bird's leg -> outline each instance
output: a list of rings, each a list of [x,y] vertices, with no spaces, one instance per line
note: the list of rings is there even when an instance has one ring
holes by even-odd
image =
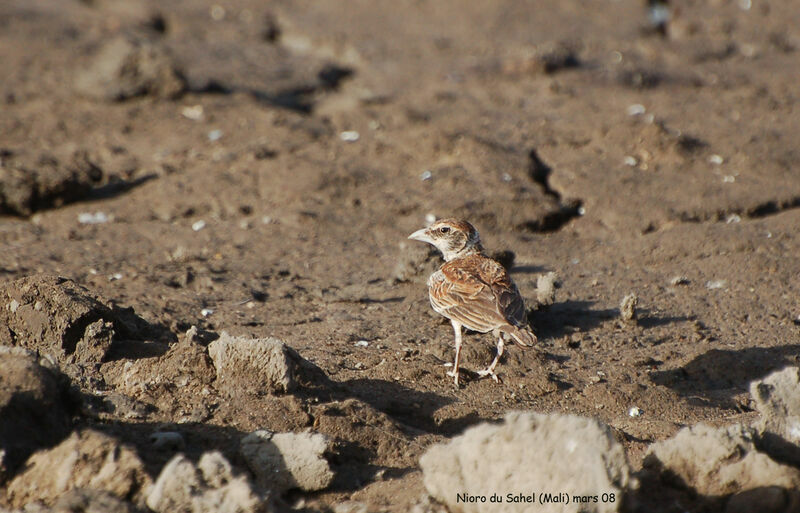
[[[489,366],[484,370],[478,372],[479,377],[491,376],[494,381],[500,383],[500,378],[496,375],[494,371],[504,351],[504,336],[500,332],[497,345],[497,355]]]
[[[455,357],[452,371],[447,372],[447,376],[452,376],[456,387],[459,387],[459,369],[460,355],[462,343],[462,339],[461,324],[451,319],[451,323],[453,327],[455,336]]]

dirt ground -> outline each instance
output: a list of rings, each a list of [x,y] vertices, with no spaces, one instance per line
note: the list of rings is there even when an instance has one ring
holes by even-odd
[[[0,154],[5,183],[0,185],[0,283],[42,273],[67,277],[121,308],[132,308],[148,327],[95,366],[75,363],[68,373],[85,394],[115,398],[116,406],[78,420],[131,443],[155,476],[170,456],[148,449],[148,436],[165,426],[183,433],[191,458],[215,448],[236,460],[236,440],[252,430],[299,431],[309,426],[338,440],[335,482],[327,491],[284,496],[284,507],[320,511],[347,500],[364,502],[373,511],[408,511],[425,493],[417,460],[428,445],[512,410],[570,413],[598,418],[613,427],[637,470],[649,443],[671,437],[682,425],[748,422],[754,417],[748,382],[798,361],[800,353],[800,174],[800,65],[800,4],[792,0],[674,0],[665,35],[650,27],[644,2],[631,0],[320,2],[310,0],[234,1],[7,0],[0,3]],[[429,307],[424,281],[439,259],[405,238],[433,218],[463,216],[477,226],[488,252],[513,251],[511,275],[533,310],[538,277],[553,270],[560,279],[554,304],[531,312],[540,350],[511,346],[499,369],[502,385],[476,376],[494,355],[491,336],[466,336],[463,386],[456,390],[443,365],[453,357],[451,328]],[[193,325],[205,345],[221,334],[279,338],[323,371],[331,383],[311,394],[223,394],[200,359],[175,353],[176,344]],[[80,85],[109,42],[121,37],[150,44],[167,64],[150,84],[121,93],[108,84]],[[692,511],[694,498],[678,490],[653,489],[649,511],[672,511],[676,500]],[[637,320],[620,319],[619,302],[631,292],[638,296]],[[58,172],[71,177],[68,185],[47,184]],[[10,168],[25,176],[9,186]]]

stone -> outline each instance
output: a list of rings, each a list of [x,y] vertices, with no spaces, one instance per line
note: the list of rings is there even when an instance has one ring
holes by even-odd
[[[71,417],[77,406],[69,392],[69,380],[57,370],[43,366],[32,353],[22,348],[0,346],[0,485],[13,474],[20,465],[36,450],[56,444],[69,434],[71,427]]]
[[[307,491],[315,491],[325,489],[332,482],[334,475],[324,455],[329,449],[329,440],[323,434],[301,433],[275,433],[265,430],[258,430],[242,438],[240,452],[262,487],[281,493],[290,489],[297,488]]]
[[[186,512],[191,513],[266,513],[270,511],[266,498],[256,494],[246,477],[234,475],[232,467],[221,453],[214,451],[203,454],[196,465],[183,455],[179,454],[172,458],[162,470],[146,501],[148,507],[158,513]]]
[[[12,506],[19,507],[33,501],[41,501],[50,505],[67,492],[77,489],[105,491],[120,499],[142,500],[151,482],[142,462],[134,450],[108,435],[89,429],[84,429],[74,433],[55,448],[39,451],[29,458],[25,470],[14,478],[9,484],[7,494]]]
[[[754,443],[756,433],[754,429],[738,424],[717,428],[702,424],[681,429],[673,438],[652,444],[644,459],[644,466],[660,474],[663,479],[694,490],[699,494],[714,497],[727,496],[749,491],[764,491],[771,488],[782,488],[786,492],[800,489],[800,470],[773,460],[768,455],[758,451]]]
[[[762,415],[755,425],[759,433],[759,447],[778,459],[791,462],[796,466],[800,466],[800,370],[796,367],[789,367],[773,373],[761,380],[751,382],[750,391],[758,412]]]
[[[105,43],[89,65],[77,73],[74,82],[74,88],[79,94],[95,99],[109,101],[121,101],[138,96],[147,95],[162,98],[173,98],[181,94],[186,88],[185,80],[165,48],[155,42],[128,36],[118,36]]]
[[[569,415],[514,412],[507,414],[502,424],[483,423],[473,427],[447,443],[434,445],[420,459],[424,484],[430,495],[447,506],[451,512],[475,513],[488,512],[498,513],[535,511],[540,512],[616,512],[621,510],[625,493],[630,481],[630,470],[623,447],[614,438],[609,428],[595,420]],[[603,495],[614,500],[582,503],[573,500],[573,496]],[[553,502],[542,503],[543,497],[531,494],[552,493]],[[570,503],[566,502],[560,492],[569,493]],[[502,502],[491,500],[495,493]]]
[[[216,369],[218,379],[223,388],[233,392],[244,391],[259,393],[290,393],[296,386],[293,361],[301,357],[277,338],[254,339],[243,337],[235,337],[223,332],[220,337],[208,346],[208,351]]]

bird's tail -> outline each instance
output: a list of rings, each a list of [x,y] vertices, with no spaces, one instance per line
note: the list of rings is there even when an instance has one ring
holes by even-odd
[[[503,331],[513,338],[515,342],[522,346],[528,347],[534,345],[538,340],[536,336],[530,328],[531,327],[526,326],[522,328],[512,326],[508,326],[508,328]]]

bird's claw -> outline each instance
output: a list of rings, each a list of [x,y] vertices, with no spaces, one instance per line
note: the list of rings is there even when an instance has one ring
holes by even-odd
[[[492,379],[497,383],[501,383],[502,381],[500,378],[493,370],[489,369],[485,369],[485,370],[478,371],[478,376],[481,377],[491,376]]]
[[[454,378],[454,383],[457,388],[459,388],[459,372],[453,371],[455,370],[449,370],[451,371],[447,371],[447,375]]]

